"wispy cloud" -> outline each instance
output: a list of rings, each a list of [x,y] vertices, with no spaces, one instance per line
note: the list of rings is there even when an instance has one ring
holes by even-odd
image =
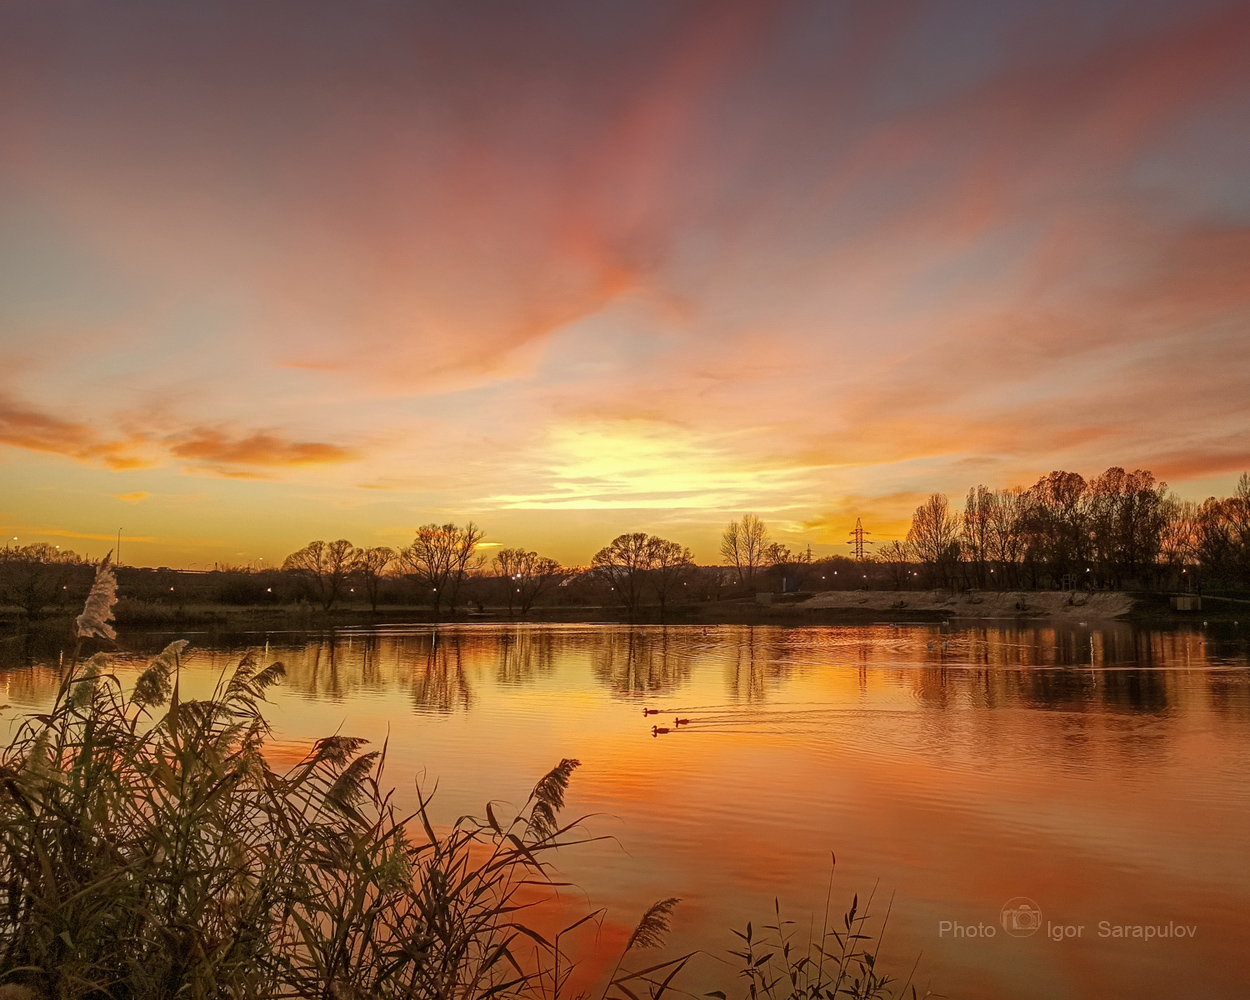
[[[172,434],[159,435],[154,428],[131,432],[123,438],[110,437],[107,428],[65,420],[0,397],[0,443],[17,448],[60,455],[88,463],[97,463],[118,471],[148,467],[174,459],[185,461],[187,469],[231,476],[259,476],[263,471],[351,462],[359,456],[354,448],[323,442],[291,440],[271,431],[233,431],[218,427],[195,426]],[[125,423],[133,425],[136,421],[95,413],[95,418],[110,424]],[[134,503],[150,495],[143,491],[114,495]]]
[[[240,436],[232,436],[224,431],[201,427],[164,439],[171,456],[215,468],[246,467],[287,467],[331,464],[351,461],[356,455],[351,449],[321,442],[288,441],[270,433],[261,432]]]
[[[29,536],[44,536],[115,542],[118,537],[114,534],[85,532],[57,527],[51,527],[44,525],[22,525],[15,529]],[[155,536],[128,535],[123,533],[122,540],[124,544],[137,543],[157,543],[162,540]]]
[[[142,453],[143,438],[109,439],[87,424],[68,421],[0,397],[0,443],[14,447],[67,456],[84,461],[97,461],[113,469],[139,468],[146,463]]]

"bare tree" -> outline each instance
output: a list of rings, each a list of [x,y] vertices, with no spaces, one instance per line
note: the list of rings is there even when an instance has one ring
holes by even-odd
[[[1235,560],[1237,575],[1240,583],[1244,586],[1250,585],[1250,473],[1243,472],[1232,495],[1225,503],[1225,516],[1230,525],[1231,534],[1235,547]]]
[[[320,540],[313,541],[284,560],[282,569],[296,575],[303,580],[308,591],[319,600],[326,611],[330,611],[340,594],[342,587],[353,567],[354,546],[345,538],[328,543]]]
[[[877,550],[877,561],[887,568],[887,573],[895,590],[901,590],[908,581],[912,556],[911,546],[905,541],[892,540]]]
[[[353,573],[359,578],[365,589],[373,612],[377,611],[380,584],[388,567],[396,560],[397,554],[392,548],[384,546],[355,549],[353,554],[351,566]]]
[[[518,604],[521,591],[520,581],[522,570],[528,554],[527,550],[520,548],[501,548],[496,554],[493,562],[502,582],[502,593],[507,605],[509,617],[513,614],[514,606]]]
[[[1022,495],[1022,523],[1025,541],[1025,556],[1035,570],[1040,563],[1055,584],[1065,576],[1077,576],[1087,568],[1090,554],[1090,537],[1086,499],[1087,483],[1080,474],[1057,470],[1045,475]]]
[[[772,542],[765,544],[760,561],[760,565],[765,567],[772,568],[784,567],[792,558],[792,553],[789,547],[780,542]]]
[[[946,585],[951,581],[954,565],[958,558],[959,521],[950,511],[947,498],[942,494],[935,493],[930,496],[926,502],[918,507],[913,515],[912,524],[907,536],[907,542],[916,554],[925,564],[935,583],[940,586]]]
[[[653,536],[649,540],[649,581],[656,594],[662,617],[670,600],[678,595],[688,583],[695,565],[690,549],[675,542]]]
[[[1195,547],[1196,561],[1200,564],[1204,577],[1220,579],[1231,585],[1250,586],[1250,474],[1243,473],[1232,496],[1225,498],[1210,497],[1202,503],[1197,513]]]
[[[635,614],[641,603],[643,593],[651,563],[650,537],[644,531],[619,535],[596,553],[591,562],[591,570],[611,586],[631,617]]]
[[[83,565],[83,560],[71,551],[62,551],[46,543],[34,543],[30,545],[0,549],[0,603],[14,605],[20,608],[29,619],[39,618],[47,608],[60,609],[68,599],[70,585],[76,581],[77,567]]]
[[[1166,502],[1166,484],[1156,482],[1152,473],[1141,470],[1127,472],[1122,468],[1114,466],[1088,484],[1086,504],[1093,559],[1102,583],[1118,587],[1129,579],[1139,579],[1156,573],[1167,519]]]
[[[470,521],[463,529],[452,523],[440,525],[429,523],[418,528],[412,545],[400,551],[398,559],[407,573],[429,589],[432,608],[437,614],[445,600],[449,609],[454,610],[459,589],[469,571],[477,544],[482,540],[483,533]]]
[[[814,557],[810,545],[796,554],[787,546],[779,542],[772,542],[765,545],[763,553],[762,564],[770,569],[776,576],[783,592],[801,590],[810,574]]]
[[[560,572],[560,565],[556,560],[519,548],[502,549],[496,554],[494,562],[503,580],[505,595],[510,617],[516,604],[522,614],[526,615],[540,595],[553,586]]]
[[[1165,522],[1161,537],[1161,557],[1173,577],[1177,578],[1187,574],[1187,565],[1196,560],[1201,514],[1201,505],[1193,501],[1185,501],[1173,494],[1166,499],[1164,507]]]
[[[1019,562],[1023,551],[1022,521],[1023,511],[1022,492],[1019,488],[995,490],[992,496],[987,517],[987,557],[991,562],[991,573],[999,589],[1006,589],[1013,585],[1018,585]]]
[[[768,533],[766,527],[755,515],[745,514],[740,522],[730,522],[722,534],[721,551],[725,564],[735,568],[740,583],[750,583],[757,569],[764,565],[768,546]]]
[[[983,484],[969,489],[966,500],[961,533],[961,549],[976,587],[983,589],[987,586],[989,571],[988,562],[991,532],[991,520],[994,493]]]

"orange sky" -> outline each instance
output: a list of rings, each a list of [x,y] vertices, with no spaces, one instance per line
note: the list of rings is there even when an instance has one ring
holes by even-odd
[[[681,540],[710,562],[721,525],[751,510],[789,544],[839,552],[856,515],[887,538],[927,491],[1028,483],[1053,467],[1095,474],[1113,464],[1149,468],[1186,496],[1226,492],[1250,460],[1250,12],[1244,3],[962,4],[719,2],[456,4],[434,13],[377,5],[124,4],[97,11],[55,2],[4,7],[0,24],[0,531],[100,554],[122,526],[126,562],[183,565],[277,560],[315,536],[400,545],[426,520],[477,520],[489,538],[580,563],[617,532],[644,529]]]

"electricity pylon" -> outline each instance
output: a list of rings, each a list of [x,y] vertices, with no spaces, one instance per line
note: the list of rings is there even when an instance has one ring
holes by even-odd
[[[863,560],[864,556],[864,546],[876,544],[870,540],[866,540],[864,536],[872,533],[863,528],[861,519],[857,518],[856,525],[850,539],[846,544],[854,546],[854,556],[856,560]]]

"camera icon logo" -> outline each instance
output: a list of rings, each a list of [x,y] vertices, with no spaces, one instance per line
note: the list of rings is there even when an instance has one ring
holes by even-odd
[[[1027,897],[1015,897],[1005,903],[1000,912],[1001,925],[1007,934],[1016,937],[1029,937],[1041,927],[1041,911],[1036,902]]]

